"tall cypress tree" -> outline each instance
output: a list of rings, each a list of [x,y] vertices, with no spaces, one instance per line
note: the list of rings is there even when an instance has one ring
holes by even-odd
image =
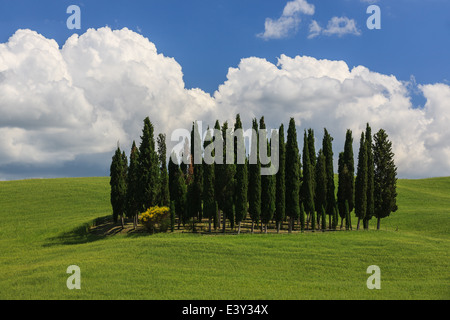
[[[322,149],[320,149],[318,154],[315,175],[316,179],[316,208],[326,208],[327,187],[326,170],[325,157],[323,153]],[[330,229],[332,228],[331,223],[331,214],[330,217]]]
[[[257,119],[253,119],[252,123],[252,127],[253,131],[251,145],[249,166],[248,167],[248,192],[249,208],[249,212],[252,222],[251,232],[253,233],[254,229],[254,224],[259,222],[261,211],[261,165],[259,155],[259,145],[258,124]]]
[[[358,158],[357,175],[355,185],[355,214],[358,218],[357,227],[358,231],[360,227],[360,221],[365,220],[367,208],[367,150],[366,148],[367,146],[363,132],[361,135],[359,153]]]
[[[377,230],[380,230],[380,220],[388,216],[393,212],[397,211],[398,208],[396,202],[397,190],[396,192],[397,172],[397,168],[394,162],[394,154],[392,151],[392,142],[389,141],[387,133],[382,128],[374,135],[374,147],[373,145],[375,170],[374,173],[374,208],[375,206],[374,214],[377,219]]]
[[[314,198],[312,188],[313,190],[313,173],[311,164],[309,156],[310,156],[309,149],[308,139],[306,131],[304,133],[303,160],[303,176],[302,191],[304,208],[307,215],[312,216],[312,212],[316,211],[315,210],[314,203]]]
[[[227,141],[232,141],[232,134],[228,127],[228,123],[224,122],[222,126],[222,130],[223,142],[224,150],[223,148],[224,163],[222,169],[222,195],[223,218],[223,223],[222,228],[225,233],[226,219],[229,220],[231,228],[234,228],[234,205],[235,177],[236,168],[234,163],[226,163],[227,149],[231,146],[227,145]],[[235,152],[232,149],[231,152]]]
[[[344,152],[340,152],[339,154],[338,163],[338,179],[337,202],[337,206],[338,210],[337,210],[341,219],[341,223],[340,227],[342,230],[343,226],[343,223],[345,219],[345,193],[344,193],[347,174],[347,168],[344,161]]]
[[[222,150],[222,153],[225,147],[221,129],[220,124],[218,120],[216,120],[214,128],[214,134],[213,139],[215,154],[214,172],[215,176],[214,180],[215,188],[215,197],[217,204],[218,209],[217,214],[218,215],[216,227],[220,228],[221,218],[221,212],[223,212],[224,204],[224,180],[225,182],[224,173],[224,163],[225,153],[221,157],[219,151]]]
[[[141,138],[141,143],[139,149],[139,172],[140,180],[139,184],[140,196],[140,205],[144,210],[157,204],[158,189],[160,189],[159,182],[159,175],[160,171],[158,163],[158,156],[155,149],[154,132],[154,128],[148,116],[144,120],[144,126]]]
[[[311,179],[311,185],[314,202],[315,205],[316,193],[316,185],[315,170],[317,162],[316,161],[315,143],[314,130],[310,128],[309,127],[307,136],[308,144],[309,156],[311,172],[312,172]]]
[[[135,141],[133,141],[130,153],[130,160],[127,181],[127,216],[132,218],[133,222],[134,230],[137,227],[139,210],[141,209],[139,205],[139,201],[137,196],[139,193],[139,162],[138,164],[139,156],[139,152],[136,146]]]
[[[285,218],[285,192],[286,194],[285,185],[285,169],[286,153],[286,149],[284,137],[284,126],[285,125],[281,124],[279,130],[279,169],[276,175],[276,203],[275,220],[277,224],[277,232],[281,231],[280,230],[280,226],[282,222]]]
[[[327,196],[326,207],[325,209],[328,214],[332,213],[335,206],[336,206],[335,189],[334,179],[333,160],[333,156],[332,143],[333,139],[326,129],[324,129],[324,133],[322,149],[325,157],[326,168],[327,184]]]
[[[354,179],[355,181],[354,174],[355,176],[354,163],[353,142],[352,131],[348,129],[346,133],[346,137],[345,141],[343,159],[345,165],[347,169],[344,178],[345,179],[343,189],[343,193],[344,201],[347,200],[349,207],[349,212],[352,212],[354,208]]]
[[[114,155],[112,161],[110,168],[110,183],[111,189],[110,198],[113,211],[113,218],[114,222],[117,222],[119,217],[121,217],[122,226],[123,228],[123,216],[126,210],[127,188],[126,179],[127,181],[127,162],[125,154],[121,152],[120,147],[117,148]]]
[[[211,224],[216,214],[216,206],[214,188],[214,164],[208,164],[205,162],[203,162],[203,192],[202,196],[203,200],[203,216],[207,218],[209,222],[209,232],[211,232]],[[205,138],[204,144],[204,148],[205,148],[212,143],[212,137],[208,128],[207,134]]]
[[[294,221],[299,216],[300,212],[299,198],[300,190],[300,162],[298,145],[297,140],[297,135],[294,118],[291,118],[288,129],[286,148],[286,213],[290,218],[289,232],[292,231]]]
[[[276,181],[274,175],[262,175],[261,178],[261,199],[265,200],[261,202],[261,220],[262,226],[264,225],[265,232],[267,233],[267,225],[273,217],[275,209],[275,201],[276,193],[275,187]],[[264,117],[261,117],[260,122],[260,130],[266,130],[266,126],[264,122]],[[267,155],[270,156],[270,145],[267,140]],[[270,162],[263,167],[270,167]]]
[[[364,228],[367,229],[369,228],[369,221],[374,214],[374,159],[372,141],[371,126],[370,128],[369,123],[367,123],[365,137],[366,141],[367,157],[367,209],[366,216],[364,222]]]
[[[168,169],[166,163],[166,155],[167,157],[166,148],[166,134],[159,134],[157,139],[158,153],[160,172],[160,180],[159,201],[159,205],[161,206],[170,207],[170,199],[169,182]]]
[[[192,216],[197,218],[198,220],[202,220],[202,203],[203,181],[203,163],[201,143],[201,139],[199,130],[197,122],[194,122],[192,127],[191,134],[191,153],[194,179],[192,189],[193,187],[192,198]],[[196,159],[197,156],[200,159]]]
[[[239,113],[238,115],[237,113],[236,120],[234,127],[235,133],[235,148],[236,170],[236,176],[235,205],[235,219],[238,226],[238,235],[241,230],[241,223],[245,218],[247,214],[247,204],[248,182],[248,176],[246,159],[245,154],[245,143],[243,134],[242,129],[242,124]],[[238,159],[241,155],[244,159]]]

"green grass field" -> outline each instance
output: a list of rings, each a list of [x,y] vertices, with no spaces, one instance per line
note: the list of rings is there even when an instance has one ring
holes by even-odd
[[[94,219],[109,215],[111,210],[109,200],[109,178],[70,178],[0,182],[0,299],[450,299],[450,276],[449,263],[450,241],[450,178],[398,181],[398,199],[399,211],[381,222],[381,230],[278,234],[205,235],[188,233],[173,233],[151,235],[122,233],[112,236],[95,235],[85,232]],[[81,268],[81,290],[70,290],[66,287],[67,267],[74,264]],[[368,290],[366,268],[371,265],[378,265],[381,270],[381,290]],[[371,229],[375,229],[376,221],[371,220]]]

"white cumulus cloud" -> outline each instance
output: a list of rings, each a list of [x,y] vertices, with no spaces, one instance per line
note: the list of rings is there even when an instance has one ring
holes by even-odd
[[[203,120],[205,125],[213,126],[215,119],[234,121],[235,113],[240,113],[245,126],[249,127],[252,118],[264,115],[269,128],[278,128],[282,122],[287,126],[290,116],[296,119],[299,133],[310,127],[316,131],[316,150],[320,148],[324,126],[333,134],[335,158],[343,148],[346,128],[352,129],[354,137],[354,151],[357,156],[358,139],[367,122],[371,124],[374,132],[380,128],[386,129],[392,142],[400,177],[418,177],[450,175],[450,85],[441,83],[416,86],[427,100],[424,108],[413,108],[411,101],[409,85],[393,76],[377,73],[363,66],[351,68],[343,61],[320,60],[305,56],[289,57],[281,54],[277,64],[255,57],[243,58],[237,67],[229,69],[226,80],[212,96],[199,89],[185,89],[182,68],[174,59],[157,52],[155,45],[146,38],[128,29],[116,30],[101,28],[96,30],[92,29],[81,35],[72,35],[60,49],[54,40],[48,39],[31,30],[18,30],[7,42],[0,45],[0,179],[8,176],[6,167],[27,168],[35,166],[55,167],[84,158],[91,166],[94,161],[107,170],[114,149],[118,140],[127,153],[133,138],[139,143],[143,119],[149,115],[155,126],[155,133],[165,132],[169,140],[174,128],[190,129],[193,120]]]
[[[295,0],[287,2],[285,6],[282,15],[278,19],[274,20],[270,18],[266,18],[265,23],[265,29],[263,33],[258,34],[258,36],[266,40],[271,39],[277,39],[286,37],[290,35],[291,33],[296,31],[301,21],[300,15],[303,14],[309,15],[313,15],[315,10],[314,5],[310,4],[305,0]]]

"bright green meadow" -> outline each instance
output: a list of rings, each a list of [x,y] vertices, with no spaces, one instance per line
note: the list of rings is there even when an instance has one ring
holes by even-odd
[[[352,217],[354,231],[317,232],[269,234],[211,235],[196,233],[163,233],[151,235],[144,233],[121,233],[109,236],[87,232],[96,218],[109,216],[111,212],[109,197],[109,177],[94,178],[44,179],[0,182],[0,299],[450,299],[450,273],[449,266],[450,238],[450,178],[440,178],[398,181],[398,200],[399,210],[381,221],[381,231],[375,231],[376,221],[372,219],[369,231],[356,231],[356,217]],[[81,270],[81,290],[69,290],[65,284],[69,275],[65,272],[69,265],[78,265]],[[369,276],[366,271],[370,265],[378,265],[381,271],[381,290],[369,290],[365,284]]]

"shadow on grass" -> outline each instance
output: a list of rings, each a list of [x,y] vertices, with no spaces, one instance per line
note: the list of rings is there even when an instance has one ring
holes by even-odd
[[[47,243],[44,244],[45,247],[57,245],[68,245],[81,244],[88,243],[96,241],[101,240],[109,236],[112,236],[123,232],[126,230],[118,223],[114,223],[110,215],[106,216],[97,218],[90,222],[77,227],[70,231],[61,234],[55,237],[49,238]]]

